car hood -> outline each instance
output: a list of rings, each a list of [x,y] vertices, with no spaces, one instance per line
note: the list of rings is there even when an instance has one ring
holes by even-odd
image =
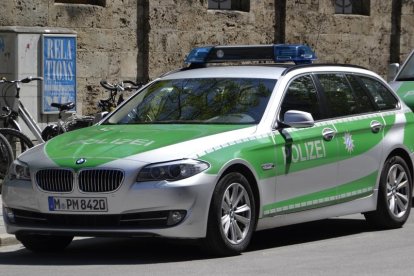
[[[169,158],[174,158],[178,159],[186,157],[192,153],[198,151],[204,147],[211,147],[222,142],[225,137],[236,137],[240,138],[241,132],[251,133],[256,129],[250,125],[171,125],[103,125],[95,126],[66,133],[54,138],[43,145],[43,151],[47,158],[58,166],[71,167],[78,169],[85,167],[93,167],[102,165],[115,160],[126,159],[150,163],[163,161]],[[29,158],[30,152],[29,152],[21,158],[26,159],[36,160],[36,155]],[[83,164],[81,159],[88,160]]]

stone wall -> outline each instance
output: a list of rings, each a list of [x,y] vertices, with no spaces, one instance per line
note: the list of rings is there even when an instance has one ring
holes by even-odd
[[[85,114],[96,111],[96,104],[99,98],[106,97],[107,93],[100,87],[99,81],[103,79],[113,80],[134,79],[140,78],[138,74],[138,56],[142,53],[142,49],[138,46],[138,36],[143,34],[136,29],[143,22],[138,19],[139,14],[137,6],[137,0],[107,0],[105,7],[99,6],[55,3],[55,0],[21,0],[17,1],[3,0],[0,15],[0,26],[26,26],[59,27],[67,28],[77,32],[77,54],[78,110]]]
[[[400,64],[404,61],[414,48],[414,35],[413,37],[414,30],[413,25],[414,27],[414,1],[410,0],[402,0],[401,24],[401,37]]]
[[[149,23],[151,27],[149,33],[149,77],[154,78],[165,72],[175,69],[182,66],[186,54],[193,47],[206,45],[241,44],[268,44],[273,43],[274,37],[275,14],[274,7],[274,0],[251,1],[250,12],[226,11],[207,10],[207,0],[151,0],[149,8]]]
[[[95,112],[98,99],[108,95],[98,84],[101,79],[115,80],[130,79],[152,79],[168,71],[181,67],[186,54],[192,48],[196,46],[220,44],[264,44],[281,42],[278,36],[280,29],[277,7],[282,1],[269,0],[251,1],[250,12],[208,10],[208,0],[107,0],[104,7],[98,6],[55,3],[55,0],[2,0],[2,8],[0,12],[0,26],[16,26],[62,27],[76,31],[78,36],[78,110],[85,114]],[[286,7],[284,39],[288,43],[307,43],[315,49],[320,62],[349,63],[364,66],[385,76],[390,57],[390,44],[392,1],[371,0],[371,16],[349,15],[336,15],[334,9],[333,0],[286,0]],[[413,32],[414,16],[414,4],[412,0],[402,0],[400,55],[402,61],[414,46]]]
[[[286,42],[291,43],[304,43],[308,44],[316,51],[318,58],[318,62],[348,63],[363,66],[385,76],[386,74],[389,57],[391,24],[391,1],[371,0],[371,9],[370,16],[356,15],[349,15],[335,14],[333,1],[323,0],[296,0],[294,1],[287,1],[286,28]]]

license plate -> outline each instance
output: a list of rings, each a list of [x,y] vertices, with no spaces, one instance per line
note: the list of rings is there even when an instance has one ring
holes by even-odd
[[[87,198],[81,197],[83,198],[65,197],[57,197],[49,196],[48,199],[49,211],[57,211],[80,212],[108,212],[107,199],[105,198]]]

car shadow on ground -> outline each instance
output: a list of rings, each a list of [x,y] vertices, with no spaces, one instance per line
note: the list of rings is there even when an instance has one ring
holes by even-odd
[[[209,255],[196,243],[187,241],[159,239],[121,238],[86,238],[74,240],[70,246],[64,251],[56,253],[34,253],[22,248],[12,252],[0,253],[0,264],[48,265],[65,265],[69,266],[80,265],[141,264],[180,262],[216,258]],[[361,219],[347,218],[336,218],[294,225],[256,232],[246,253],[256,251],[279,248],[300,244],[304,244],[329,239],[373,231],[361,216]]]
[[[365,220],[362,216],[361,219],[352,219],[336,218],[317,221],[293,225],[266,230],[258,232],[253,237],[250,245],[248,251],[255,251],[294,245],[298,244],[302,244],[329,239],[348,236],[366,232],[375,231]]]

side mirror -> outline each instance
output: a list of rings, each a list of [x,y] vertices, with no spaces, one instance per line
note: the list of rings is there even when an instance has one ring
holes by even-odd
[[[289,127],[300,128],[305,128],[314,126],[314,120],[311,114],[307,112],[295,110],[288,110],[284,115],[284,121],[281,123]]]
[[[391,63],[393,64],[389,64],[388,67],[387,78],[387,82],[389,82],[393,80],[396,76],[399,70],[399,65],[400,67],[399,63]]]

